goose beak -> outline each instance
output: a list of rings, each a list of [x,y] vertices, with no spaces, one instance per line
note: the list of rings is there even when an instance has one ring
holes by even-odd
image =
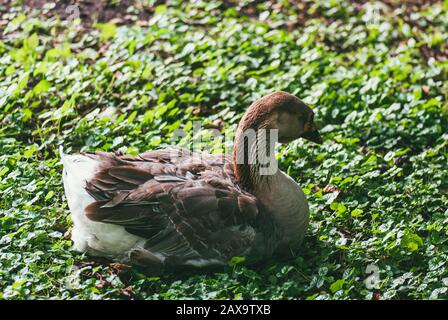
[[[301,137],[307,140],[314,142],[318,144],[322,144],[323,142],[323,140],[318,130],[312,130],[314,131],[310,131],[303,133]]]

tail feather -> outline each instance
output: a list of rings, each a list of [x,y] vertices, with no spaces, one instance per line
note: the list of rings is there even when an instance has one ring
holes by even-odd
[[[94,175],[99,164],[97,161],[84,155],[78,154],[73,155],[65,154],[62,147],[59,147],[60,159],[63,165],[63,180],[72,184],[76,182],[81,184],[85,187],[85,181],[90,180]]]

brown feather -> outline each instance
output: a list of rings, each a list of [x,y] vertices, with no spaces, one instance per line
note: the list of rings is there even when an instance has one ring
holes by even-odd
[[[135,157],[116,154],[107,154],[101,153],[88,156],[100,160],[101,164],[94,178],[87,182],[86,190],[97,200],[85,208],[87,219],[121,225],[129,232],[147,239],[145,247],[149,251],[163,253],[169,261],[188,261],[188,259],[205,259],[212,258],[225,261],[235,255],[253,250],[251,243],[257,241],[253,234],[258,231],[246,225],[249,221],[255,221],[259,215],[259,205],[254,196],[241,190],[237,183],[230,163],[231,157],[205,156],[202,163],[198,162],[199,157],[185,149],[171,150],[159,150],[147,152]],[[275,227],[262,223],[259,228],[271,228],[270,232],[275,236]],[[180,153],[184,158],[172,157]],[[257,253],[260,259],[264,255]]]
[[[108,174],[113,177],[122,181],[136,185],[140,185],[154,177],[146,171],[142,169],[137,166],[125,165],[127,166],[121,166],[113,167],[108,170]]]

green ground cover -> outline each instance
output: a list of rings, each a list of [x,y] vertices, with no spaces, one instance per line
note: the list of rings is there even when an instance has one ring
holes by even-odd
[[[50,10],[51,6],[24,12],[16,7],[3,8],[0,18],[0,299],[174,299],[178,298],[283,299],[395,299],[448,298],[448,49],[448,2],[437,2],[411,9],[398,6],[379,6],[380,15],[370,14],[372,5],[340,0],[296,3],[245,1],[238,6],[227,1],[169,1],[166,5],[149,1],[149,20],[87,22],[41,14]],[[314,108],[326,143],[320,145],[299,141],[278,150],[280,166],[303,187],[311,206],[311,224],[301,251],[292,261],[268,261],[260,268],[249,268],[233,263],[219,272],[152,277],[135,268],[128,269],[72,251],[70,237],[71,220],[63,193],[58,148],[61,144],[66,152],[120,149],[130,154],[172,144],[170,136],[176,128],[189,129],[195,120],[224,132],[233,132],[241,115],[252,101],[274,90],[285,90],[302,98]],[[375,266],[380,280],[373,288],[365,284],[367,266]],[[215,142],[210,142],[214,152],[220,151]]]

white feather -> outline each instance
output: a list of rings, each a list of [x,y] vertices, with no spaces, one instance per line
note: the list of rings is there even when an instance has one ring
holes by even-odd
[[[200,259],[192,259],[188,260],[185,264],[188,266],[191,266],[201,268],[209,267],[214,266],[221,266],[226,264],[222,261],[217,259],[202,259],[198,258]]]
[[[98,166],[98,162],[88,157],[81,155],[66,155],[60,148],[61,160],[63,164],[63,182],[66,196],[73,222],[72,238],[75,250],[82,252],[90,252],[96,255],[116,257],[125,257],[127,252],[138,245],[144,242],[143,238],[128,233],[123,227],[115,225],[92,221],[85,216],[85,208],[95,200],[85,191],[86,181],[93,177]]]

